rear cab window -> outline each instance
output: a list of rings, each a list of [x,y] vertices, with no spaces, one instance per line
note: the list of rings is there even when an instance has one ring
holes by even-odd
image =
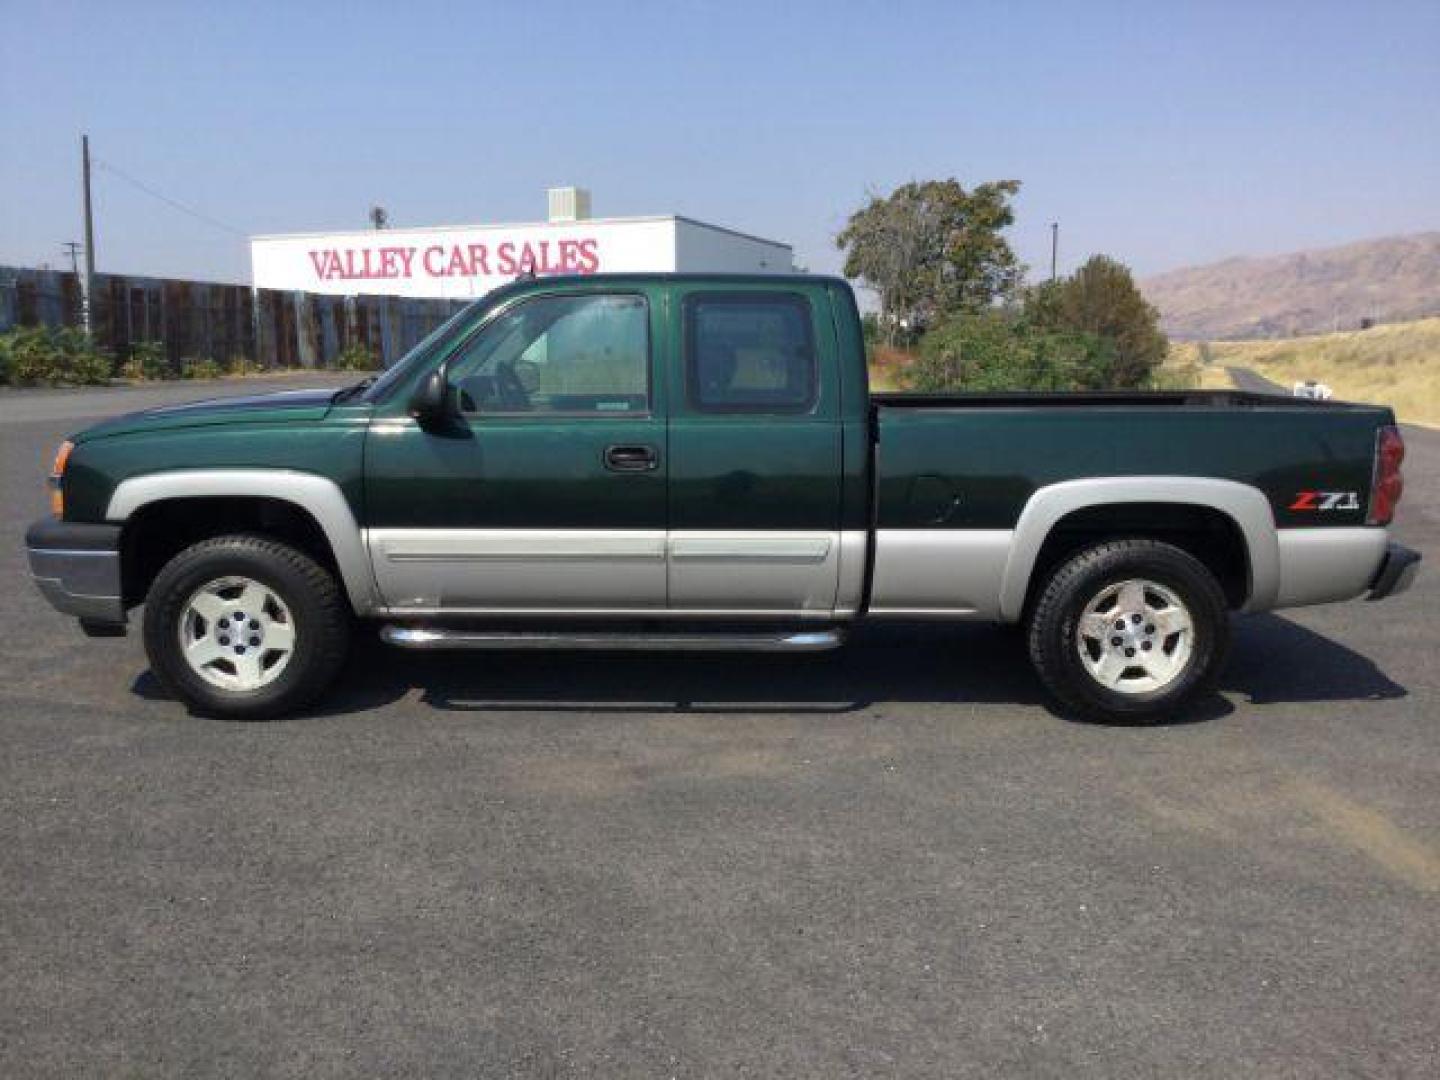
[[[819,383],[811,306],[804,294],[783,292],[736,293],[704,292],[690,294],[684,301],[684,363],[687,400],[692,408],[703,413],[804,413],[812,411],[818,399]]]

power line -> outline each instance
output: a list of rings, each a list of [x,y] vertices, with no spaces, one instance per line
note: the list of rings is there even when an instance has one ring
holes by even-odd
[[[248,239],[248,234],[180,202],[152,188],[110,163],[97,158],[93,160],[96,166],[124,180],[142,192],[163,203],[202,222],[243,239]]]

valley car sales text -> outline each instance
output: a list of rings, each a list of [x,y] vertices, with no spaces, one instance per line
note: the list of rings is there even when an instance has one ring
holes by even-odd
[[[323,281],[431,278],[435,279],[486,276],[516,276],[532,272],[538,275],[593,274],[602,266],[597,238],[547,240],[519,243],[507,241],[492,246],[482,243],[456,244],[435,244],[428,246],[329,247],[309,250],[307,254],[317,277]]]

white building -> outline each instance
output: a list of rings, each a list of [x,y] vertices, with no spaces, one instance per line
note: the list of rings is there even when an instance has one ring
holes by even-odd
[[[679,216],[591,218],[589,192],[576,188],[556,188],[549,191],[549,220],[542,223],[413,228],[262,236],[251,238],[252,283],[255,287],[342,295],[373,294],[439,298],[467,298],[481,295],[531,270],[540,276],[577,273],[706,271],[757,273],[792,273],[794,256],[790,246]]]

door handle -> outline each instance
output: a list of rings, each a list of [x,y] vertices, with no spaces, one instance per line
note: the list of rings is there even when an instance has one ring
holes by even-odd
[[[620,472],[644,472],[656,469],[659,463],[659,452],[654,446],[643,444],[627,444],[607,446],[604,455],[604,464],[608,470]]]

